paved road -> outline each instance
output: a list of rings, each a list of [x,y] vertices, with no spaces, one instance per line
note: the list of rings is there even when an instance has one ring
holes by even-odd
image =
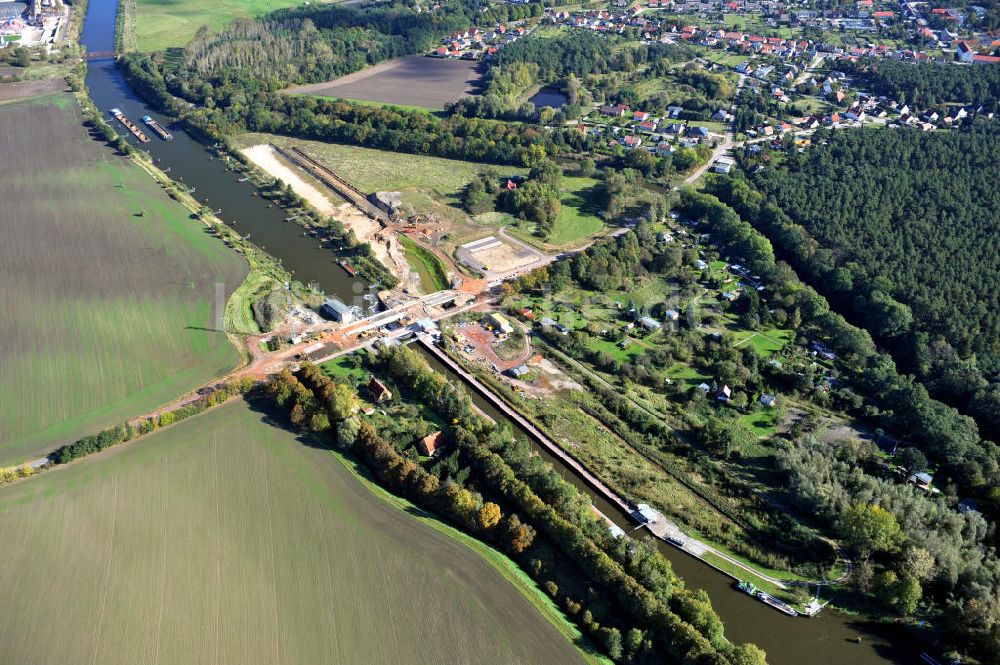
[[[735,129],[735,121],[730,124],[724,136],[722,143],[716,146],[711,156],[703,165],[699,167],[689,176],[684,181],[685,184],[691,184],[698,180],[708,169],[734,145]],[[733,103],[731,109],[735,110],[736,104],[745,83],[747,77],[743,74],[739,74],[739,79],[735,93]]]

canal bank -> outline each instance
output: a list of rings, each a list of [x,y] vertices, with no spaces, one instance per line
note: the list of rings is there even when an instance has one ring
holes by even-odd
[[[909,649],[902,631],[889,626],[842,614],[828,608],[814,618],[789,617],[736,590],[732,579],[704,562],[661,540],[655,540],[657,546],[689,588],[703,588],[711,597],[713,606],[725,624],[727,637],[734,642],[752,642],[766,650],[770,665],[843,665],[884,665],[888,663],[919,663],[919,652]],[[525,439],[540,456],[583,493],[590,497],[594,506],[614,524],[627,532],[635,531],[637,525],[625,509],[596,492],[589,482],[561,459],[537,443],[534,437],[517,422],[506,416],[489,400],[475,390],[469,390],[473,403],[494,421],[508,424],[515,433]],[[434,370],[456,384],[469,385],[464,379],[426,349],[419,345],[415,346]]]
[[[315,282],[326,292],[347,301],[368,289],[363,281],[351,278],[338,264],[336,255],[302,234],[301,226],[285,222],[284,212],[253,196],[254,188],[205,147],[151,109],[131,91],[111,59],[90,61],[86,80],[90,96],[103,114],[116,107],[133,120],[148,115],[172,132],[172,141],[156,139],[141,145],[171,177],[193,189],[192,195],[214,210],[221,209],[220,217],[276,258],[302,282]],[[766,650],[771,665],[800,665],[804,663],[869,665],[918,662],[916,655],[890,643],[887,628],[827,611],[813,619],[791,619],[732,589],[730,579],[661,541],[658,547],[690,587],[706,589],[725,624],[728,637],[736,642],[754,642]],[[81,40],[89,52],[113,51],[118,0],[90,0]],[[619,507],[596,495],[570,468],[536,444],[539,454],[594,500],[594,504],[618,526],[628,531],[635,525]],[[472,395],[480,409],[499,422],[508,422],[516,432],[521,429],[481,397]],[[427,357],[433,368],[458,383],[460,378],[432,357]]]
[[[348,274],[338,263],[339,258],[333,250],[321,247],[315,238],[309,237],[300,225],[286,221],[287,214],[279,207],[256,196],[255,186],[235,171],[209,148],[201,144],[164,116],[152,109],[129,88],[112,58],[89,60],[86,81],[89,96],[107,120],[112,121],[109,111],[115,107],[134,122],[147,115],[173,135],[169,141],[151,133],[149,142],[141,142],[119,125],[116,129],[136,148],[149,153],[157,167],[168,173],[173,180],[187,186],[198,202],[218,212],[217,216],[232,228],[280,261],[296,280],[305,284],[314,283],[329,296],[335,296],[345,302],[353,302],[369,291],[368,282]],[[81,40],[88,53],[114,51],[118,0],[89,0]]]

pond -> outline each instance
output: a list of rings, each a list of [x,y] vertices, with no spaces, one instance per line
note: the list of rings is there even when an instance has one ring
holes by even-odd
[[[568,97],[558,88],[547,87],[540,90],[528,100],[538,109],[546,106],[557,109],[561,108],[568,103]]]

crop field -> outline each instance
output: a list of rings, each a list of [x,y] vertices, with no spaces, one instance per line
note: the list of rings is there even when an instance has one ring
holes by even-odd
[[[419,55],[412,55],[395,59],[332,81],[291,88],[287,92],[344,99],[366,101],[432,109],[439,109],[465,95],[474,93],[481,77],[478,71],[479,62],[436,58]]]
[[[239,663],[243,665],[286,663],[472,663],[488,658],[491,663],[583,663],[585,657],[571,642],[572,630],[508,559],[458,533],[399,499],[383,496],[336,455],[267,422],[269,418],[238,400],[138,441],[0,490],[0,594],[4,599],[0,635],[3,661],[28,665],[58,663]]]
[[[143,51],[162,50],[169,47],[183,47],[192,39],[199,28],[206,26],[213,30],[217,30],[234,19],[260,15],[287,7],[306,4],[300,0],[215,0],[211,2],[200,0],[137,0],[137,10],[136,37],[139,49]]]
[[[3,239],[0,339],[0,464],[17,463],[47,452],[63,441],[140,414],[231,369],[240,357],[225,335],[212,330],[215,283],[224,283],[228,295],[248,274],[244,260],[208,234],[181,206],[171,201],[145,173],[86,136],[74,98],[64,94],[0,106],[0,155],[24,157],[32,168],[6,170],[0,181],[0,235]]]

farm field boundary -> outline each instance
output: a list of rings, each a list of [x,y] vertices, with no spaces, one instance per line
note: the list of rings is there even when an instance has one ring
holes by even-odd
[[[434,58],[417,54],[394,59],[331,81],[289,88],[285,92],[383,103],[440,110],[447,104],[475,91],[481,77],[478,71],[479,62]]]
[[[227,298],[248,274],[246,262],[190,218],[186,209],[172,201],[147,174],[90,139],[82,127],[79,108],[71,95],[61,94],[0,106],[0,153],[31,156],[33,169],[8,171],[0,183],[0,227],[6,244],[0,264],[5,283],[0,299],[6,314],[0,329],[5,341],[0,350],[0,464],[22,461],[87,432],[97,430],[162,404],[232,369],[241,358],[224,333],[213,331],[216,314],[212,310],[217,283],[223,283]],[[31,125],[39,131],[19,131]]]
[[[473,662],[486,652],[494,662],[582,663],[586,657],[571,644],[574,637],[540,593],[508,568],[503,556],[454,535],[453,530],[398,499],[388,501],[342,459],[314,442],[268,424],[269,418],[239,399],[136,442],[0,490],[0,556],[21,564],[0,569],[0,587],[14,618],[0,626],[0,643],[11,658],[26,664],[91,660],[107,664],[139,662],[363,662],[375,663]],[[31,637],[41,629],[53,638],[39,641]],[[241,472],[232,474],[232,461],[239,460]]]

